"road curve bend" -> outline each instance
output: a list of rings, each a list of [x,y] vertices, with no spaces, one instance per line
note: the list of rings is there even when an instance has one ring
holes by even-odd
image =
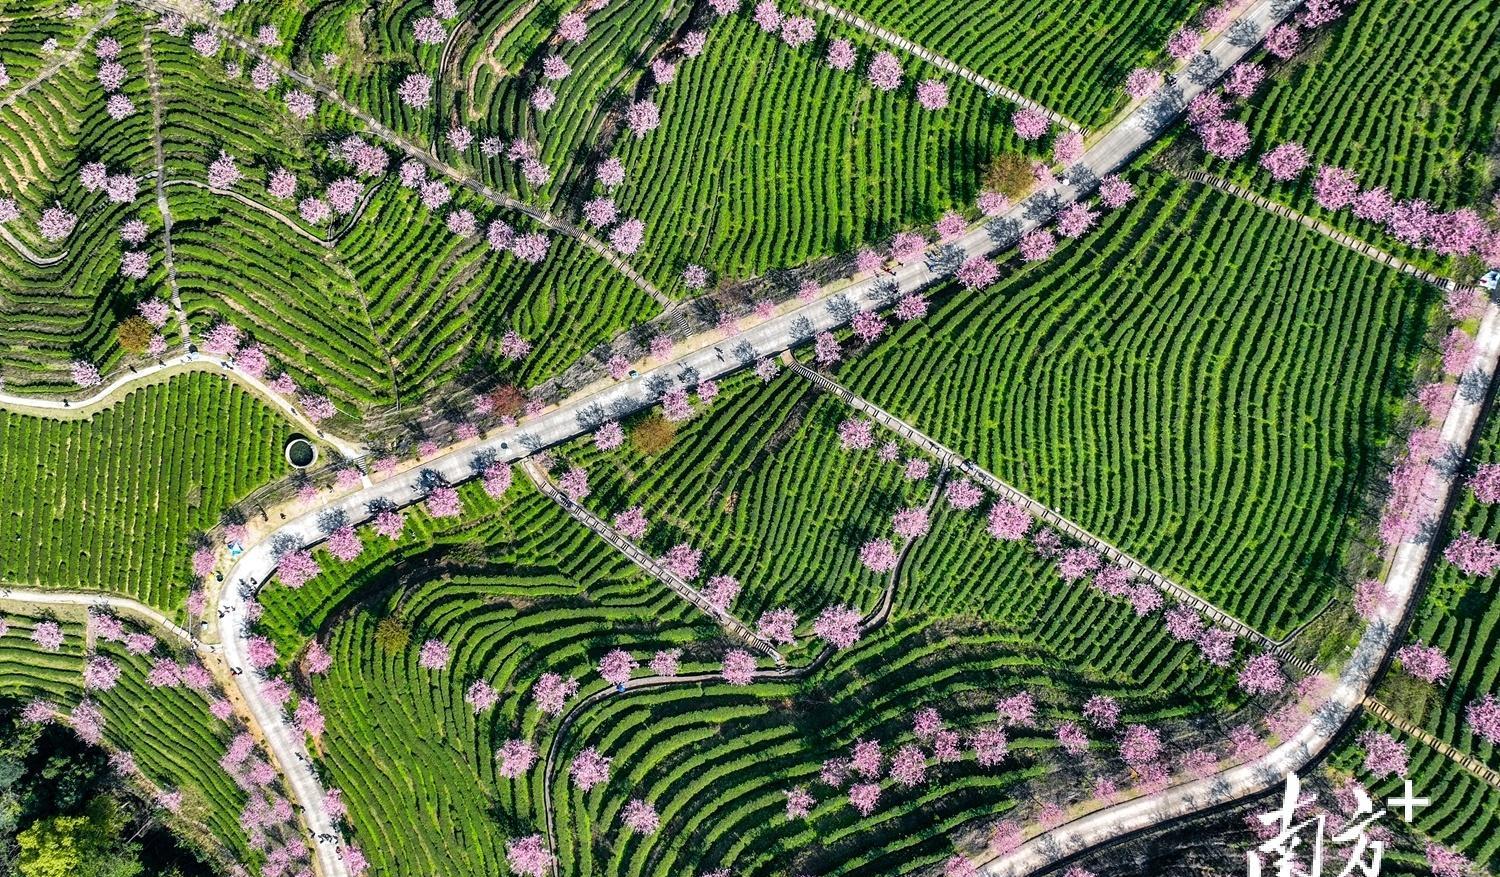
[[[664,390],[718,377],[811,340],[815,333],[840,327],[858,311],[887,308],[905,294],[916,293],[952,277],[953,258],[985,257],[1011,246],[1015,237],[1049,222],[1053,213],[1023,202],[1006,215],[1015,234],[998,243],[983,225],[942,246],[949,258],[901,265],[826,288],[806,303],[752,325],[733,336],[702,335],[679,344],[671,358],[632,379],[573,396],[517,426],[496,432],[474,445],[438,455],[421,465],[358,491],[335,498],[291,520],[245,551],[227,574],[217,599],[221,611],[217,633],[231,667],[245,667],[245,630],[242,621],[246,600],[274,575],[277,557],[273,546],[312,546],[326,538],[317,521],[327,512],[339,512],[349,525],[370,519],[372,503],[406,506],[424,497],[423,472],[431,470],[453,484],[474,476],[478,460],[513,462],[533,452],[591,431],[598,423],[654,404]],[[248,670],[235,678],[315,835],[338,833],[328,815],[302,739],[279,710],[263,700],[257,678]],[[1167,126],[1152,106],[1139,105],[1090,145],[1080,163],[1097,178],[1122,169],[1132,156],[1151,143]],[[1262,35],[1291,11],[1276,0],[1257,0],[1240,11],[1238,18],[1251,22]],[[1232,44],[1222,34],[1204,47],[1222,72],[1244,57],[1252,47]],[[345,877],[349,873],[334,844],[319,844],[317,855],[323,877]],[[1167,87],[1177,93],[1180,107],[1214,83],[1210,80],[1193,82],[1183,73]],[[1090,187],[1060,184],[1048,192],[1056,208],[1086,196]]]

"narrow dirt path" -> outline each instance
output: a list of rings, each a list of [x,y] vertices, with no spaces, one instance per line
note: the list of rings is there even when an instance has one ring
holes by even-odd
[[[151,96],[153,123],[152,138],[156,167],[156,202],[163,221],[162,233],[164,260],[167,271],[170,299],[176,314],[180,337],[190,351],[194,349],[187,317],[181,301],[171,236],[173,221],[166,193],[166,172],[162,133],[163,111],[159,74],[152,50],[151,30],[147,29],[143,32],[142,49]]]

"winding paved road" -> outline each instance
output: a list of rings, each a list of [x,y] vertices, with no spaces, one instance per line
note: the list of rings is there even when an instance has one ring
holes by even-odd
[[[452,451],[365,489],[329,500],[324,506],[295,518],[243,553],[226,577],[217,601],[221,611],[216,634],[230,667],[245,667],[242,621],[246,596],[270,579],[276,566],[272,544],[310,546],[324,539],[317,518],[330,509],[343,512],[350,524],[368,520],[372,501],[404,506],[422,498],[421,473],[430,469],[453,483],[472,477],[478,454],[508,462],[587,432],[602,416],[617,417],[654,403],[663,388],[716,377],[809,340],[813,333],[842,325],[855,310],[885,307],[901,294],[915,292],[947,278],[949,270],[918,262],[827,289],[804,305],[756,324],[728,340],[707,334],[681,343],[674,358],[630,380],[571,397],[519,426],[498,432],[470,447]],[[1332,696],[1308,727],[1262,760],[1226,771],[1214,779],[1191,783],[1090,814],[1026,844],[1011,855],[985,866],[990,875],[1023,874],[1054,861],[1057,849],[1084,848],[1195,810],[1221,798],[1251,794],[1278,780],[1282,769],[1302,764],[1323,748],[1362,698],[1371,674],[1382,659],[1427,558],[1427,546],[1405,545],[1398,552],[1387,586],[1396,599],[1365,637]],[[234,677],[315,836],[338,833],[327,813],[301,737],[280,712],[262,699],[257,678],[250,672]],[[1081,162],[1098,177],[1119,170],[1164,127],[1154,108],[1143,104],[1095,140]],[[558,227],[550,216],[483,188],[355,110],[372,130],[465,185]],[[1476,360],[1492,372],[1500,347],[1500,313],[1492,306],[1481,327]],[[1456,404],[1444,426],[1444,437],[1463,442],[1471,435],[1479,413],[1479,404]],[[944,248],[964,258],[987,255],[1001,247],[979,226]],[[1238,17],[1254,24],[1262,34],[1292,10],[1275,11],[1276,0],[1259,0],[1241,10]],[[1247,54],[1250,47],[1232,45],[1220,35],[1205,47],[1223,71]],[[319,843],[316,853],[323,877],[346,877],[348,873],[335,845]],[[1022,204],[1008,215],[1022,234],[1050,220],[1050,212]],[[1207,86],[1179,74],[1169,85],[1183,106]],[[1080,190],[1066,183],[1051,190],[1055,207],[1080,198]],[[351,109],[340,97],[302,75],[285,69],[282,73]],[[1433,506],[1444,503],[1452,484],[1433,485]],[[159,10],[164,6],[144,0],[142,4]]]

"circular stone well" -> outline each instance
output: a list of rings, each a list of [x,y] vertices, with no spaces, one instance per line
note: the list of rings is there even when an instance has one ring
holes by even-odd
[[[305,469],[311,466],[316,462],[318,454],[316,446],[305,437],[298,435],[293,435],[286,444],[284,452],[288,464],[297,469]]]

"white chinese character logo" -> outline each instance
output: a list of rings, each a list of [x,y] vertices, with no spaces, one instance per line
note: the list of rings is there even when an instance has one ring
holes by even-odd
[[[1262,877],[1265,865],[1262,855],[1274,857],[1276,877],[1322,877],[1326,814],[1319,814],[1297,823],[1297,811],[1315,802],[1315,796],[1302,797],[1300,778],[1294,773],[1288,773],[1280,810],[1255,816],[1262,825],[1276,826],[1276,834],[1247,854],[1248,877]],[[1339,877],[1379,877],[1385,842],[1371,836],[1371,826],[1387,814],[1386,810],[1375,811],[1371,799],[1361,787],[1353,790],[1355,801],[1354,811],[1331,840],[1335,844],[1350,848]],[[1414,796],[1411,781],[1405,780],[1403,795],[1387,799],[1387,805],[1400,810],[1406,823],[1412,822],[1415,808],[1429,805],[1431,800]]]

